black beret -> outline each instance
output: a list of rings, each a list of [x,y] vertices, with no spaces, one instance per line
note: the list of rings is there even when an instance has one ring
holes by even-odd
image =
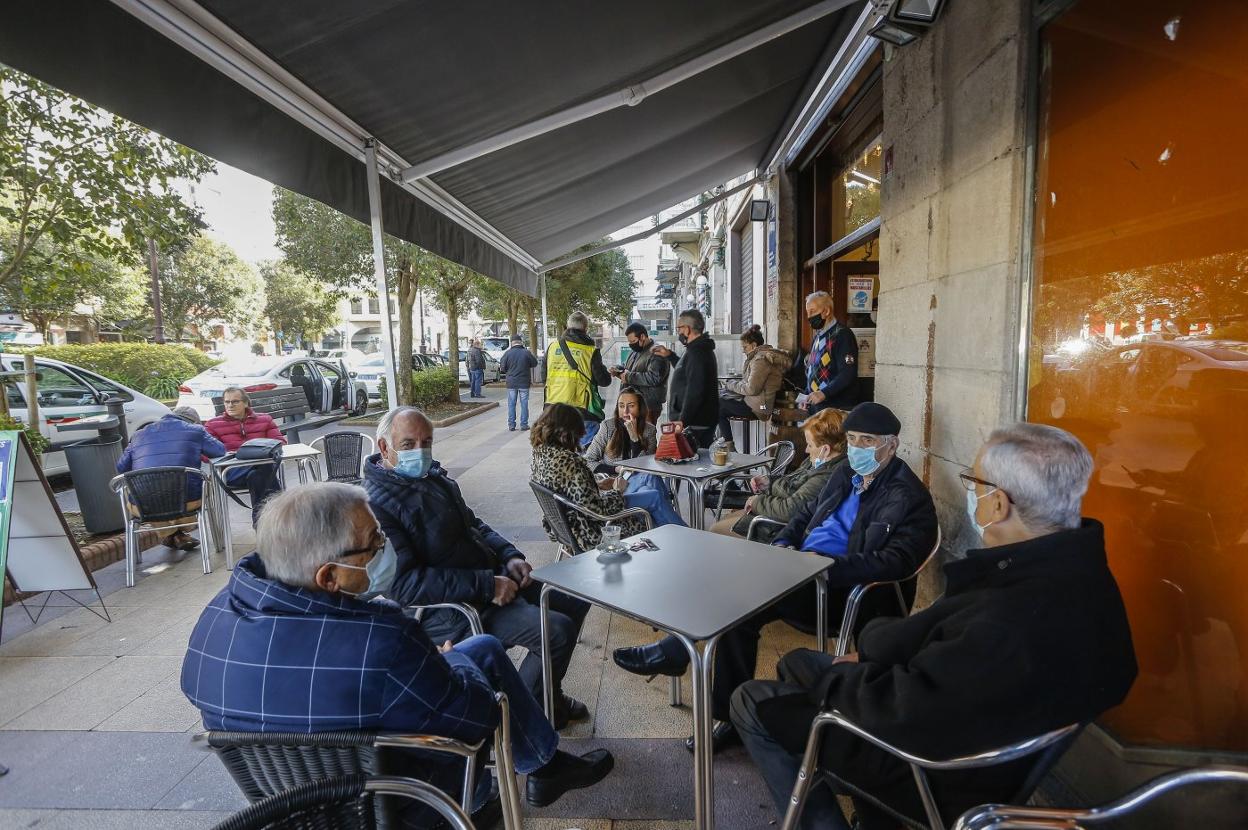
[[[856,406],[844,420],[843,425],[844,430],[880,435],[898,435],[900,430],[900,423],[897,417],[886,407],[881,404],[873,402],[865,402]]]

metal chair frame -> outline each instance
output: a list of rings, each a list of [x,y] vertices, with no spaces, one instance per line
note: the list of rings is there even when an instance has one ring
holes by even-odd
[[[646,509],[641,507],[627,508],[615,514],[604,515],[577,504],[551,489],[535,481],[530,481],[530,485],[547,520],[555,533],[556,539],[560,545],[559,560],[569,555],[578,555],[585,552],[576,542],[575,536],[564,514],[551,515],[543,501],[548,498],[553,500],[558,506],[580,514],[594,521],[603,523],[616,522],[635,516],[641,518],[647,531],[653,529],[653,518]]]
[[[369,435],[351,430],[339,430],[318,437],[308,444],[315,449],[319,449],[321,453],[320,462],[325,472],[325,481],[341,481],[351,483],[361,483],[363,476],[363,465],[366,459],[373,454],[375,447],[374,439]],[[361,444],[359,469],[356,476],[350,479],[336,478],[330,475],[329,455],[326,445],[327,439],[348,435],[357,437]],[[366,440],[368,444],[368,451],[363,450],[363,444]]]
[[[135,586],[137,565],[142,559],[138,535],[144,529],[160,530],[172,528],[179,530],[186,527],[196,527],[200,534],[200,550],[203,573],[208,575],[212,570],[210,557],[214,544],[210,508],[212,499],[209,475],[199,468],[166,466],[132,471],[115,476],[109,481],[109,487],[118,495],[125,523],[125,537],[126,585],[131,588]],[[201,505],[182,515],[195,517],[188,521],[164,524],[157,528],[144,519],[131,513],[130,505],[138,506],[137,502],[132,500],[128,477],[138,474],[171,473],[176,472],[184,476],[192,474],[201,478]]]
[[[1190,785],[1206,783],[1232,783],[1248,785],[1248,768],[1231,766],[1209,766],[1178,771],[1157,777],[1116,800],[1101,806],[1073,809],[1003,805],[985,805],[973,808],[962,814],[955,823],[953,830],[1077,830],[1124,817],[1160,796]]]
[[[451,609],[465,616],[469,624],[472,635],[477,636],[484,634],[483,624],[479,613],[474,607],[467,603],[457,602],[446,602],[442,603],[431,603],[423,605],[411,605],[406,608],[414,612],[414,617],[417,621],[421,620],[424,611],[432,609]]]
[[[935,558],[942,542],[942,533],[938,524],[936,540],[929,554],[914,572],[909,576],[900,580],[879,581],[857,585],[851,591],[847,599],[835,650],[835,656],[843,656],[848,653],[848,649],[853,637],[853,630],[863,598],[871,589],[883,586],[893,585],[901,610],[906,608],[905,596],[900,585],[904,582],[916,579]]]
[[[769,466],[769,475],[780,476],[792,462],[796,454],[795,445],[789,440],[778,440],[761,448],[758,454],[767,454],[774,450],[775,454]],[[742,473],[736,473],[720,480],[719,495],[716,510],[716,521],[721,520],[724,500],[727,490],[728,483],[735,480],[742,480],[749,481],[753,476],[753,470]]]
[[[475,759],[486,741],[470,743],[435,735],[382,733],[374,734],[368,744],[355,742],[336,745],[317,739],[317,733],[240,733],[255,738],[252,744],[230,743],[213,743],[235,738],[240,732],[207,731],[195,735],[191,740],[214,751],[245,746],[297,750],[311,746],[338,756],[342,749],[356,749],[356,761],[366,774],[366,760],[359,755],[359,749],[394,749],[417,750],[453,755],[465,759],[461,808],[464,813],[471,815],[476,778]],[[493,741],[494,766],[504,813],[504,827],[508,830],[522,830],[519,789],[511,751],[510,712],[508,699],[504,693],[496,692],[495,698],[499,708],[499,723],[494,732]],[[253,780],[249,783],[253,789],[264,791],[270,783]],[[234,771],[223,758],[231,775],[247,795],[247,787],[234,776]]]
[[[213,830],[262,830],[266,828],[303,826],[298,819],[313,809],[379,795],[401,797],[422,803],[435,810],[452,830],[475,830],[469,815],[444,792],[425,782],[407,777],[352,775],[333,779],[312,781],[275,794],[253,804],[216,825]]]
[[[818,760],[826,727],[836,725],[906,763],[910,766],[924,809],[930,830],[946,830],[927,777],[927,772],[972,769],[998,765],[1041,752],[1075,736],[1083,724],[1073,724],[1001,747],[963,756],[942,760],[924,758],[892,745],[849,720],[835,710],[821,712],[814,720],[781,830],[796,830],[817,771]],[[877,806],[912,827],[924,827],[868,794],[858,791],[854,793],[870,800]],[[1029,780],[1033,789],[1037,777],[1034,770]]]

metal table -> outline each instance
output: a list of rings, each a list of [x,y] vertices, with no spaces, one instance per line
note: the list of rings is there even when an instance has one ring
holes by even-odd
[[[826,652],[826,570],[833,563],[829,558],[669,524],[634,536],[630,540],[646,537],[660,549],[632,552],[626,561],[616,564],[601,564],[593,551],[533,570],[532,577],[543,583],[540,602],[544,696],[546,714],[553,719],[553,671],[550,658],[548,621],[550,592],[554,589],[672,634],[683,643],[690,656],[693,680],[695,827],[710,830],[714,823],[713,780],[711,745],[711,678],[716,648],[721,634],[814,579],[817,591],[817,638],[819,647]],[[696,645],[703,642],[701,654]]]
[[[770,466],[773,460],[765,455],[749,455],[730,452],[728,464],[721,466],[711,464],[711,452],[707,449],[698,449],[698,460],[677,464],[672,464],[657,460],[653,454],[611,462],[614,466],[624,469],[654,474],[662,477],[686,480],[691,485],[689,519],[691,527],[704,530],[704,516],[703,493],[708,482],[759,466]]]
[[[270,460],[257,460],[241,461],[235,458],[233,453],[228,453],[221,458],[209,462],[219,475],[211,476],[216,527],[215,538],[221,540],[228,570],[233,568],[232,545],[232,532],[228,515],[229,497],[223,484],[228,469],[270,464]],[[302,443],[285,444],[282,449],[282,464],[277,465],[279,480],[284,484],[284,462],[291,461],[296,463],[299,483],[307,483],[310,471],[312,479],[317,481],[321,480],[319,459],[321,451]]]

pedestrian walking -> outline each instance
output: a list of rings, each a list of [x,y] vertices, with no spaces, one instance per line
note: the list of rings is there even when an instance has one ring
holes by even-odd
[[[504,354],[500,362],[500,371],[505,375],[507,391],[507,415],[509,431],[515,431],[516,427],[518,405],[520,427],[522,431],[529,429],[529,402],[531,383],[531,370],[538,365],[537,359],[525,346],[522,337],[512,336],[510,348]]]
[[[467,368],[469,379],[471,398],[484,398],[482,387],[484,379],[485,361],[480,339],[472,339],[467,352]]]

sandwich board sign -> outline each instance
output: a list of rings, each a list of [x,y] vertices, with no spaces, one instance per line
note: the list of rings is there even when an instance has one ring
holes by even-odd
[[[103,615],[68,594],[64,595],[108,620],[108,614],[93,577],[82,558],[76,539],[67,524],[40,466],[36,463],[31,446],[22,431],[0,431],[0,571],[17,592],[47,592],[44,603],[34,615],[21,603],[33,622],[37,622],[53,592],[76,590],[93,590],[103,611]],[[0,605],[0,627],[3,622],[3,609]]]

